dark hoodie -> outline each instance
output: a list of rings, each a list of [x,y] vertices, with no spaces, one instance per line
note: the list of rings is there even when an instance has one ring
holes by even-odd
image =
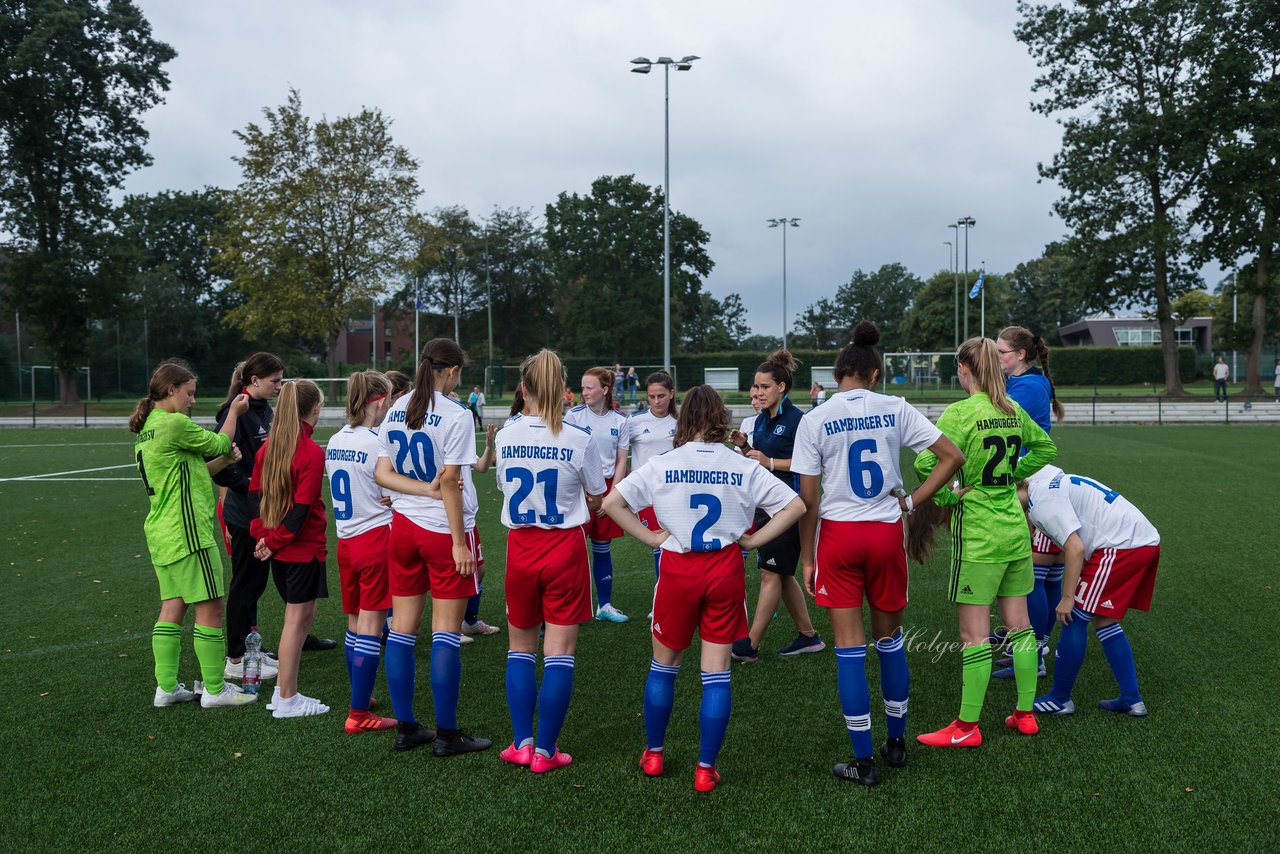
[[[223,504],[223,519],[227,525],[246,529],[250,527],[251,516],[248,499],[249,486],[258,452],[267,438],[272,423],[273,411],[268,400],[254,398],[250,396],[248,411],[238,418],[233,441],[242,454],[240,461],[226,467],[213,478],[216,484],[229,489]],[[227,416],[229,408],[228,404],[219,409],[216,417],[217,425],[216,429],[220,430]]]

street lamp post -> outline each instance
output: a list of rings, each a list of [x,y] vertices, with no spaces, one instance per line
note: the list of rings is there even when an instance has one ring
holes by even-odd
[[[665,370],[671,372],[671,322],[670,257],[669,142],[669,71],[673,65],[680,71],[690,70],[693,62],[701,57],[688,55],[678,60],[663,56],[654,61],[641,57],[631,60],[633,73],[648,74],[654,64],[662,65],[664,70],[664,177],[663,196],[664,206],[663,229],[663,276],[664,288],[663,299],[664,353],[663,357]]]
[[[955,242],[954,246],[955,252],[952,268],[954,285],[954,345],[957,350],[960,343],[960,321],[962,293],[959,280],[959,223],[953,223],[948,226],[953,229]]]
[[[786,245],[788,228],[799,226],[799,218],[773,218],[766,220],[770,228],[782,227],[783,247],[782,307],[783,323],[782,348],[787,350],[788,342],[787,284],[787,252]]]
[[[972,216],[960,218],[957,222],[958,226],[964,228],[965,260],[965,268],[963,289],[964,293],[964,336],[966,340],[968,339],[969,325],[968,292],[969,286],[967,279],[969,270],[968,247],[968,234],[970,229],[976,225],[976,222]]]

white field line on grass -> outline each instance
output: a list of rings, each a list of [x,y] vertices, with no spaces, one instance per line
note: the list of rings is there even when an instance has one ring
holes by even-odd
[[[20,444],[0,444],[0,451],[9,448],[48,448],[71,447],[93,447],[113,445],[132,445],[136,443],[132,442],[94,442],[92,443],[42,443]]]
[[[25,481],[37,481],[60,478],[64,476],[123,469],[136,467],[135,463],[126,463],[126,464],[49,473],[16,477],[0,478],[0,482]]]
[[[146,633],[139,633],[94,640],[87,640],[17,652],[0,652],[0,665],[9,660],[30,658],[85,649],[94,647],[111,645],[123,642],[146,640],[150,635]]]
[[[81,477],[64,477],[54,478],[47,476],[43,476],[38,478],[22,478],[0,479],[0,482],[56,483],[71,482],[137,482],[139,479],[135,477],[131,478],[119,478],[101,477],[97,478]]]

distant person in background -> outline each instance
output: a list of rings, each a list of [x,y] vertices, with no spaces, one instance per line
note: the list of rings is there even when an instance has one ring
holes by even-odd
[[[628,399],[627,403],[631,405],[635,404],[637,398],[639,382],[639,377],[634,366],[628,368],[626,379],[626,387]]]
[[[480,393],[479,386],[474,386],[472,391],[469,395],[467,405],[472,414],[474,420],[477,427],[482,426],[482,421],[479,409],[479,403]]]
[[[1274,384],[1276,401],[1280,403],[1280,358],[1276,362],[1274,380]]]
[[[620,366],[620,364],[615,363],[613,377],[613,394],[612,399],[620,404],[624,401],[626,389],[626,370]]]
[[[811,408],[818,406],[818,396],[821,386],[814,380],[809,392],[811,401]]]
[[[825,401],[826,397],[825,389],[822,385],[818,385],[818,391],[814,405],[816,406],[821,404]]]
[[[1225,358],[1220,356],[1217,363],[1213,368],[1215,401],[1220,401],[1225,402],[1227,399],[1227,383],[1230,377],[1230,368],[1225,362]]]

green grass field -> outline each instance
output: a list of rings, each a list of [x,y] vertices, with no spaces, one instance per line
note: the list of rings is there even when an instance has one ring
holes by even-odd
[[[1094,701],[1115,695],[1113,680],[1094,638],[1077,687],[1074,719],[1044,718],[1037,738],[1013,736],[1001,723],[1013,703],[1013,685],[993,680],[983,718],[985,744],[974,752],[912,750],[906,770],[882,769],[883,783],[870,791],[834,780],[828,769],[850,752],[836,696],[833,654],[781,659],[775,653],[795,632],[784,612],[767,635],[760,663],[733,666],[734,715],[719,766],[725,782],[709,797],[693,792],[699,692],[696,641],[679,678],[664,779],[648,780],[634,766],[644,745],[640,698],[649,660],[648,609],[652,583],[651,555],[634,540],[615,545],[615,601],[633,622],[585,625],[578,650],[575,696],[560,743],[577,761],[567,769],[540,778],[499,762],[496,751],[444,760],[425,750],[395,755],[389,734],[343,735],[347,684],[340,651],[304,654],[301,687],[334,707],[327,716],[276,722],[262,706],[204,711],[194,704],[154,710],[150,632],[156,613],[156,589],[142,532],[146,497],[129,464],[131,436],[123,431],[13,430],[0,433],[0,514],[5,522],[0,577],[4,838],[8,851],[101,850],[257,845],[273,850],[833,851],[839,848],[1040,850],[1082,845],[1130,849],[1275,850],[1280,841],[1274,651],[1276,443],[1275,427],[1059,428],[1060,464],[1103,480],[1133,500],[1163,532],[1163,558],[1153,611],[1126,619],[1150,716],[1134,720],[1097,711]],[[960,662],[953,646],[957,623],[943,598],[945,547],[930,566],[914,567],[907,626],[912,683],[908,736],[950,722],[959,702]],[[504,746],[511,736],[504,697],[505,632],[464,647],[460,719],[471,731]],[[502,625],[505,544],[493,474],[478,475],[488,574],[482,617]],[[339,639],[344,628],[332,555],[329,600],[322,603],[316,630]],[[282,608],[269,585],[260,614],[269,646],[275,646]],[[431,720],[426,650],[419,647],[418,714]],[[875,739],[883,738],[875,657],[868,657]],[[197,674],[187,617],[181,678],[190,684]],[[810,605],[816,623],[830,641],[826,613]],[[10,478],[102,468],[35,481]]]

